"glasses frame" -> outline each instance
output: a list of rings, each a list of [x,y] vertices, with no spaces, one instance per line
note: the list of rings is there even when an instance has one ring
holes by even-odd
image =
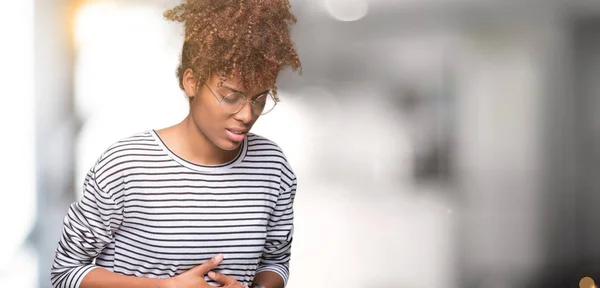
[[[238,113],[245,107],[248,102],[250,102],[252,109],[252,113],[256,116],[261,116],[267,114],[273,110],[277,106],[278,100],[271,91],[269,91],[259,96],[254,100],[248,100],[248,97],[244,93],[238,92],[232,92],[226,95],[222,95],[221,93],[215,92],[205,81],[204,84],[211,92],[216,99],[220,106],[223,111],[224,109],[222,103],[227,97],[233,94],[240,94],[243,98],[243,103],[238,110],[229,114],[233,115]],[[273,107],[265,113],[264,111],[257,115],[254,112],[254,108],[257,103],[257,99],[264,96],[267,97],[271,97],[274,103]],[[219,100],[219,95],[221,97]]]

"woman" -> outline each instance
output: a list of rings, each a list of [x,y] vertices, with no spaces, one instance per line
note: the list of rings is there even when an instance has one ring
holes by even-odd
[[[111,288],[151,288],[251,287],[282,288],[287,283],[293,228],[293,204],[296,188],[296,178],[281,149],[269,140],[248,132],[260,116],[269,112],[278,101],[275,82],[279,72],[287,66],[297,71],[302,68],[290,36],[290,26],[296,22],[287,0],[189,0],[164,13],[167,19],[185,23],[185,41],[177,74],[180,86],[189,99],[189,115],[180,123],[165,129],[147,131],[116,142],[105,151],[89,171],[85,180],[83,198],[69,207],[53,264],[51,280],[54,287]]]

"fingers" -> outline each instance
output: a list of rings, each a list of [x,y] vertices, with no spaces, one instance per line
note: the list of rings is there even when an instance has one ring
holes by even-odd
[[[215,268],[221,263],[223,259],[223,254],[219,254],[217,255],[206,262],[193,268],[192,269],[192,270],[194,274],[203,276],[211,270]]]
[[[212,272],[208,272],[208,276],[213,280],[223,285],[233,285],[237,283],[237,280],[234,279],[221,273],[210,271]]]

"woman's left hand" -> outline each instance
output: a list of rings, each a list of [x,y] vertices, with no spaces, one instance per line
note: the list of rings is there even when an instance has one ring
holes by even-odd
[[[208,273],[209,278],[223,285],[223,286],[220,287],[229,288],[247,288],[247,286],[245,286],[240,283],[235,279],[231,277],[225,275],[221,273],[211,271],[211,272]]]

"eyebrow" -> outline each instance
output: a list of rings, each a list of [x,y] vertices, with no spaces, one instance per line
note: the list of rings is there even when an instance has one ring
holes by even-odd
[[[224,84],[221,86],[232,91],[238,93],[245,95],[246,95],[246,94],[240,91],[228,86]],[[266,90],[262,92],[255,95],[249,98],[254,98],[254,97],[262,95],[269,92],[271,90]]]

